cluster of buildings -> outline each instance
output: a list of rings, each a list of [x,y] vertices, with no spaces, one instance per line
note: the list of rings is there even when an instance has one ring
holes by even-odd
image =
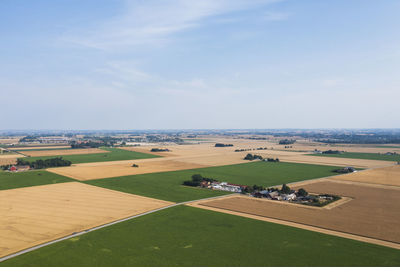
[[[273,200],[277,200],[292,201],[296,199],[297,197],[297,196],[294,192],[292,193],[287,194],[283,194],[278,191],[274,191],[262,190],[264,191],[255,192],[253,195],[254,197],[265,198]]]
[[[209,189],[225,191],[237,193],[241,193],[243,188],[245,188],[248,186],[233,184],[225,182],[220,182],[216,181],[212,182],[203,181],[201,184],[201,187],[205,188],[209,188]]]

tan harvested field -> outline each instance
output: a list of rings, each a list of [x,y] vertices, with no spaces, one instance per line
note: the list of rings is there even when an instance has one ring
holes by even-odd
[[[297,163],[317,164],[319,165],[342,166],[352,166],[358,168],[374,168],[387,166],[391,166],[395,163],[389,161],[371,160],[360,159],[346,158],[326,157],[310,156],[300,152],[281,151],[275,150],[263,150],[261,151],[254,152],[254,154],[262,155],[264,157],[268,157],[279,158],[281,161]]]
[[[12,154],[8,155],[0,155],[0,166],[3,165],[14,164],[16,163],[16,159],[22,157],[21,155],[17,154]]]
[[[386,185],[400,186],[400,165],[395,165],[389,167],[372,169],[345,175],[341,175],[333,178],[333,179],[338,180],[368,183]]]
[[[140,174],[171,171],[191,169],[222,165],[241,163],[245,163],[240,155],[231,155],[227,157],[222,157],[218,155],[190,157],[170,157],[135,160],[105,162],[78,164],[68,167],[50,168],[48,171],[76,179],[81,180],[88,180],[122,176]],[[138,168],[132,167],[134,163],[140,166]]]
[[[18,143],[20,138],[19,137],[17,138],[0,138],[0,144],[16,144]]]
[[[72,146],[27,146],[25,147],[13,147],[8,149],[11,150],[27,150],[44,149],[56,149],[54,148],[60,149],[69,148]]]
[[[236,147],[215,148],[213,144],[198,144],[196,145],[182,145],[166,146],[172,152],[161,152],[166,157],[149,159],[117,161],[77,164],[69,167],[53,168],[48,171],[80,180],[87,180],[139,174],[189,169],[243,163],[249,162],[242,159],[248,152],[234,152]],[[394,165],[392,162],[328,157],[313,157],[305,155],[301,152],[297,152],[270,150],[261,150],[252,152],[266,157],[278,158],[282,161],[290,162],[337,166],[352,166],[360,168],[371,168]],[[128,147],[124,149],[135,151],[148,153],[153,146],[143,147]],[[260,147],[260,142],[246,142],[241,140],[242,147],[246,145],[256,147]],[[131,167],[134,163],[139,165],[139,169]]]
[[[58,156],[69,155],[88,154],[105,153],[109,153],[109,151],[100,149],[98,148],[90,148],[86,149],[57,149],[45,150],[25,151],[21,151],[22,154],[33,157],[44,156]]]
[[[337,181],[331,182],[327,180],[307,184],[303,186],[307,191],[317,193],[329,193],[349,197],[353,200],[331,209],[312,209],[298,205],[284,205],[268,201],[259,200],[255,198],[238,196],[230,198],[209,201],[200,204],[204,206],[248,214],[296,223],[356,235],[377,239],[400,244],[400,228],[399,224],[400,216],[400,188],[395,187],[390,189],[386,188],[372,187],[367,185],[342,183]]]
[[[256,140],[245,140],[247,139],[237,140],[236,139],[230,142],[234,143],[237,148],[247,148],[266,147],[269,149],[290,151],[307,152],[311,152],[315,150],[315,149],[323,151],[328,150],[336,150],[349,152],[372,153],[378,153],[395,152],[400,153],[400,145],[398,144],[367,145],[361,144],[327,144],[305,140],[297,139],[298,141],[293,144],[287,145],[279,145],[278,140],[272,141],[268,140],[264,141]],[[285,148],[285,146],[289,146],[289,148]],[[225,140],[226,142],[230,141]]]
[[[166,157],[172,156],[176,156],[172,151],[164,152],[151,152],[151,149],[157,147],[157,146],[136,146],[132,147],[118,147],[121,149],[129,151],[139,152],[144,153],[161,156]],[[158,146],[158,148],[164,148],[164,146]]]
[[[170,205],[170,202],[124,193],[75,182],[64,183],[0,191],[0,257],[49,241],[88,229],[120,219]]]

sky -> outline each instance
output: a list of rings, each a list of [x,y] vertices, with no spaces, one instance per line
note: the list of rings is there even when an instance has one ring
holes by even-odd
[[[0,130],[18,129],[86,129],[90,130],[109,129],[241,129],[302,128],[400,128],[400,0],[371,1],[367,0],[204,0],[83,0],[0,0],[0,106],[2,121]]]

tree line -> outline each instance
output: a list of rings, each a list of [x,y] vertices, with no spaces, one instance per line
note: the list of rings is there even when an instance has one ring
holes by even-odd
[[[58,167],[69,166],[73,163],[69,160],[65,160],[61,157],[54,157],[56,158],[51,158],[43,160],[39,159],[35,161],[28,161],[21,158],[17,158],[17,165],[22,166],[30,166],[30,168],[35,169],[42,169],[52,167]]]

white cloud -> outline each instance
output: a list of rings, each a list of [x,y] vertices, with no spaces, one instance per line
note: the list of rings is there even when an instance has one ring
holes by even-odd
[[[206,0],[198,1],[176,0],[164,1],[166,0],[151,0],[147,1],[125,1],[124,13],[106,22],[94,29],[85,29],[79,34],[74,34],[63,38],[64,40],[84,46],[102,49],[107,49],[113,47],[154,44],[158,45],[168,42],[171,35],[201,25],[202,21],[206,18],[252,8],[280,1],[281,0],[255,0],[251,1],[243,0]],[[270,19],[280,19],[284,15],[270,13]]]

